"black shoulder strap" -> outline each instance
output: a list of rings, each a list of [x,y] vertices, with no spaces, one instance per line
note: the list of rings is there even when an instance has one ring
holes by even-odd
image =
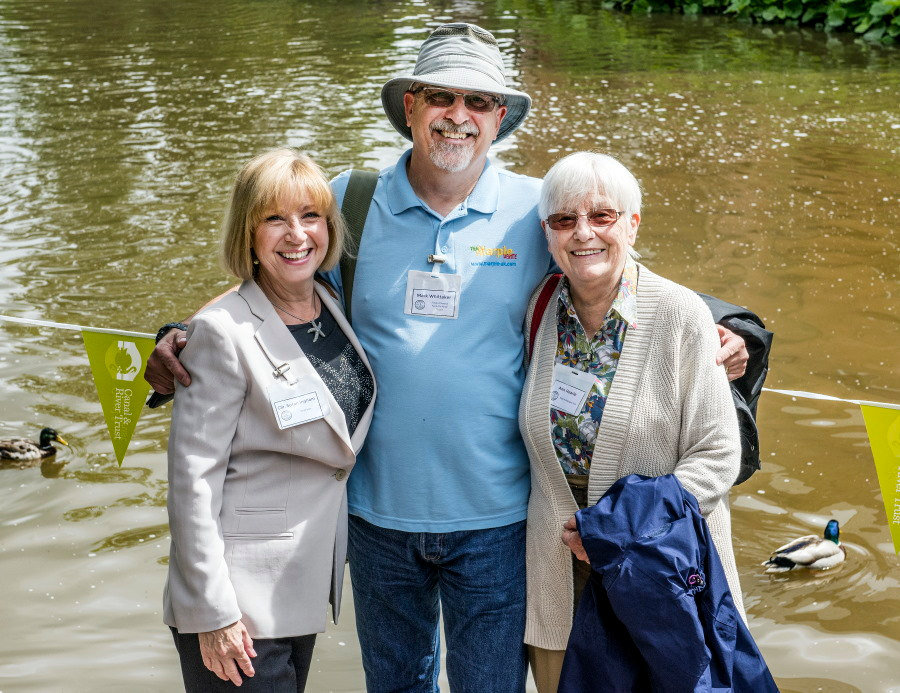
[[[356,260],[356,254],[360,247],[361,238],[371,202],[379,176],[378,172],[358,170],[352,170],[344,197],[341,210],[347,226],[350,237],[349,250],[342,258],[340,262],[340,268],[344,299],[346,319],[352,323],[351,311],[353,283],[355,274]]]

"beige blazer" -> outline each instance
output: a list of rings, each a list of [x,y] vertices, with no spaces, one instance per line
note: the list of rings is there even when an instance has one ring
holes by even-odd
[[[236,292],[227,295],[192,319],[181,360],[193,377],[190,387],[176,386],[168,451],[168,507],[171,535],[169,573],[164,595],[164,622],[184,633],[208,632],[242,619],[253,638],[273,638],[308,634],[325,631],[327,603],[331,601],[335,622],[338,616],[347,540],[346,480],[371,423],[375,394],[351,438],[341,409],[256,282],[246,280]],[[331,409],[325,418],[280,430],[267,392],[275,384],[305,393],[317,385]],[[338,305],[318,283],[317,293],[371,373],[367,358]]]

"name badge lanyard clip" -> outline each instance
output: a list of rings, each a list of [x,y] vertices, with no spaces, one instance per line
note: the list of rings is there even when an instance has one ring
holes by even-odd
[[[431,268],[430,273],[410,269],[407,276],[407,288],[404,307],[404,314],[451,319],[457,319],[461,289],[461,275],[454,273],[441,273],[441,266],[449,261],[446,255],[441,254],[440,239],[436,236],[434,252],[425,257]]]
[[[441,272],[440,268],[447,260],[446,256],[440,253],[439,240],[436,236],[435,241],[435,253],[427,255],[427,262],[432,265],[431,273],[433,277],[439,276]]]
[[[329,414],[331,410],[330,405],[318,386],[314,383],[310,384],[311,389],[295,387],[300,380],[288,373],[291,369],[290,364],[285,362],[275,368],[273,372],[275,382],[266,388],[269,400],[272,405],[278,427],[282,430],[315,420],[323,418]]]

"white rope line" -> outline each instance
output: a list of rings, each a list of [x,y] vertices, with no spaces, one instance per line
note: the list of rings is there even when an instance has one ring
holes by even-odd
[[[0,321],[6,321],[15,323],[75,331],[81,332],[85,330],[94,332],[136,337],[155,338],[155,334],[102,328],[89,327],[72,324],[61,323],[39,320],[22,318],[0,315]]]
[[[96,332],[128,336],[139,337],[155,338],[154,334],[83,326],[0,315],[0,321],[6,321],[16,323],[76,331],[86,330]],[[867,401],[865,400],[845,399],[823,394],[801,391],[764,388],[763,391],[799,398],[835,401],[853,404],[880,407],[900,410],[900,404]]]
[[[836,401],[854,404],[893,409],[900,409],[900,404],[877,402],[863,400],[845,399],[823,394],[800,391],[773,389],[764,387],[763,391],[786,395],[799,398]]]

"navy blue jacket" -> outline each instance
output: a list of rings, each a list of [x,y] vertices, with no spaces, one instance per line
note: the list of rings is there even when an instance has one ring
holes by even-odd
[[[592,565],[591,577],[578,606],[563,665],[559,693],[612,691],[647,692],[728,691],[762,693],[778,690],[759,651],[735,607],[718,554],[695,499],[672,474],[659,477],[630,475],[618,480],[596,505],[577,512],[578,529]]]

